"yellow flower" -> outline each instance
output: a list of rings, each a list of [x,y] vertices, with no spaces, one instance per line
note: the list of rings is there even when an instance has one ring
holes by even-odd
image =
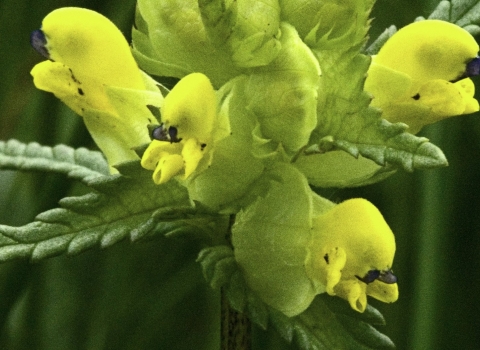
[[[467,68],[469,62],[476,58],[479,47],[475,40],[467,31],[456,25],[438,20],[425,20],[413,23],[401,29],[390,38],[381,49],[377,55],[372,57],[372,62],[365,85],[365,90],[373,95],[372,105],[379,107],[383,110],[383,117],[392,122],[402,122],[408,124],[410,132],[416,133],[424,126],[448,117],[475,112],[479,110],[478,101],[474,99],[474,84],[467,76],[471,75]]]
[[[69,88],[77,90],[75,95],[82,100],[72,101],[74,97],[67,89],[65,94],[71,98],[65,102],[74,110],[82,116],[82,108],[91,108],[114,112],[113,108],[105,93],[104,86],[114,86],[141,90],[145,90],[145,85],[137,65],[130,51],[129,45],[118,28],[109,20],[100,14],[87,9],[70,7],[57,9],[46,16],[43,20],[41,30],[34,32],[32,36],[32,44],[50,59],[34,67],[32,74],[37,87],[49,91],[50,85],[58,79],[44,79],[49,70],[56,72],[62,72],[71,78],[72,82]],[[41,45],[42,34],[44,38],[44,46]],[[54,89],[53,93],[62,92]]]
[[[152,131],[153,139],[143,156],[141,163],[143,167],[149,170],[154,170],[153,179],[156,184],[165,183],[175,176],[180,175],[183,180],[189,178],[199,167],[203,169],[209,166],[213,154],[212,150],[214,143],[225,137],[229,132],[228,121],[217,114],[217,104],[215,92],[208,78],[200,73],[193,73],[182,78],[166,97],[161,108],[161,125]]]
[[[40,53],[50,59],[36,65],[31,72],[36,88],[53,93],[73,110],[84,118],[85,123],[96,143],[104,153],[111,166],[126,160],[139,159],[131,148],[147,143],[149,139],[146,127],[150,122],[151,115],[146,106],[150,104],[160,104],[163,99],[154,81],[140,71],[131,53],[129,45],[118,28],[110,20],[91,10],[70,7],[55,10],[44,18],[41,29],[33,32],[31,39],[32,46]]]
[[[395,241],[393,233],[376,207],[365,199],[355,198],[336,205],[331,209],[313,219],[313,240],[309,250],[309,256],[307,260],[307,272],[313,280],[320,281],[325,287],[325,291],[330,295],[337,295],[347,300],[353,309],[360,312],[364,311],[367,305],[367,294],[384,302],[395,302],[398,298],[398,291],[397,280],[391,271],[395,250]]]

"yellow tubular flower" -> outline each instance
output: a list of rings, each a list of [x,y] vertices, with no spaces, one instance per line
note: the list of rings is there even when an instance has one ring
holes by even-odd
[[[384,111],[383,117],[392,122],[403,122],[410,126],[409,132],[417,133],[423,126],[451,116],[472,113],[479,110],[478,102],[473,98],[474,92],[474,87],[467,71],[468,64],[476,58],[479,48],[475,40],[467,31],[456,25],[438,20],[426,20],[413,23],[401,29],[390,38],[381,49],[377,55],[372,57],[372,62],[365,85],[365,90],[373,94],[372,105],[379,107]]]
[[[391,269],[395,252],[395,241],[393,233],[376,207],[364,199],[356,198],[340,203],[330,210],[313,219],[313,239],[307,260],[307,272],[311,278],[323,284],[327,293],[331,295],[337,295],[347,300],[353,309],[360,312],[364,311],[367,305],[367,294],[384,302],[395,302],[398,298],[398,289],[396,277],[392,274]]]
[[[205,169],[211,162],[213,143],[226,135],[229,131],[226,125],[220,126],[215,92],[208,78],[200,73],[193,73],[181,79],[166,97],[161,108],[161,118],[162,125],[153,131],[153,139],[143,156],[141,163],[143,167],[149,170],[154,170],[153,179],[156,184],[161,184],[166,182],[176,175],[181,175],[181,179],[188,179],[199,167]]]
[[[131,53],[128,43],[118,28],[109,20],[97,12],[81,8],[68,7],[58,9],[52,12],[45,17],[42,23],[41,33],[37,32],[37,36],[44,35],[44,46],[34,47],[55,62],[47,61],[31,70],[35,84],[41,89],[48,89],[51,82],[41,79],[49,70],[62,71],[67,74],[78,89],[77,95],[82,96],[86,105],[92,108],[106,111],[113,110],[104,91],[104,86],[113,86],[132,89],[145,90],[145,85],[140,71]],[[82,106],[75,105],[70,107],[80,114]]]
[[[85,123],[96,143],[105,154],[111,166],[121,162],[138,158],[132,148],[146,143],[150,140],[145,128],[151,121],[151,115],[146,106],[150,104],[160,105],[163,98],[157,88],[156,83],[140,71],[131,53],[128,43],[118,28],[107,18],[93,11],[81,8],[68,7],[55,10],[44,18],[41,29],[33,32],[31,38],[32,46],[49,60],[37,64],[31,71],[36,88],[53,93],[73,110],[84,118]]]

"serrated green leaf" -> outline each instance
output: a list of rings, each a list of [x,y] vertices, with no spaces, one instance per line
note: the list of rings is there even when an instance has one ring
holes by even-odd
[[[369,55],[373,55],[377,53],[380,49],[391,36],[397,32],[397,29],[395,25],[392,25],[386,29],[385,30],[382,34],[380,34],[378,38],[373,41],[365,51],[365,53]]]
[[[293,328],[294,338],[301,349],[382,349],[395,348],[390,339],[371,326],[368,320],[371,312],[377,311],[370,306],[360,318],[356,312],[350,309],[345,311],[347,313],[335,313],[328,307],[336,297],[332,297],[325,294],[317,296],[310,307],[303,313],[293,318],[280,321],[281,315],[276,314],[276,319],[275,326],[283,326],[288,325],[286,330],[282,332],[288,334],[289,330]],[[347,304],[344,300],[343,303]]]
[[[450,1],[441,1],[429,17],[432,19],[439,19],[451,22],[463,27],[480,24],[480,2],[477,0],[454,0]],[[477,25],[476,31],[480,30],[480,29]],[[474,30],[474,27],[470,27],[470,30]]]
[[[384,325],[383,316],[374,308],[369,305],[363,314],[353,311],[345,300],[323,294],[317,296],[308,309],[300,315],[290,318],[280,312],[261,303],[251,292],[247,292],[248,298],[248,304],[247,309],[253,322],[265,329],[268,323],[273,326],[282,338],[289,342],[295,341],[299,348],[307,350],[312,349],[364,350],[371,349],[394,349],[394,344],[388,337],[377,330],[373,325]]]
[[[105,233],[101,238],[100,241],[100,247],[102,248],[106,248],[111,246],[121,241],[128,233],[128,229],[122,227],[118,227]]]
[[[201,264],[203,273],[205,278],[213,289],[219,289],[227,283],[237,268],[232,249],[222,244],[221,246],[209,247],[203,249],[199,254],[197,261]]]
[[[83,196],[63,199],[60,203],[61,207],[39,214],[34,222],[20,227],[12,227],[0,225],[0,261],[31,257],[32,262],[61,254],[77,254],[95,246],[107,247],[129,236],[133,241],[159,234],[169,234],[174,235],[193,231],[192,235],[198,235],[197,231],[201,226],[207,236],[215,226],[216,217],[197,215],[190,203],[185,188],[173,180],[162,186],[154,185],[149,173],[140,167],[138,161],[118,166],[120,172],[128,173],[130,177],[119,174],[108,176],[98,176],[83,181],[96,191]]]
[[[64,174],[71,178],[87,183],[94,178],[109,174],[108,164],[103,156],[100,152],[88,150],[84,148],[74,149],[64,145],[59,145],[52,147],[42,146],[35,142],[27,144],[22,143],[16,140],[9,140],[8,142],[0,141],[0,168],[27,171],[37,171],[54,172]]]

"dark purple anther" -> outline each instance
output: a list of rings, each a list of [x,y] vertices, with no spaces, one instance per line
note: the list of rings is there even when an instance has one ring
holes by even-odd
[[[39,53],[43,56],[48,59],[50,59],[50,56],[48,51],[45,46],[47,42],[46,38],[42,30],[39,29],[32,32],[30,38],[30,42],[32,47]]]
[[[465,76],[467,77],[471,77],[475,76],[480,75],[480,58],[478,55],[477,57],[473,59],[469,62],[467,63],[466,68]]]
[[[169,137],[166,131],[163,127],[163,125],[162,125],[155,127],[151,132],[151,138],[155,140],[164,141],[169,141]]]
[[[381,272],[379,278],[378,276],[378,280],[387,284],[392,284],[397,283],[397,278],[390,269],[389,271],[383,271]]]
[[[182,140],[177,138],[178,131],[176,127],[169,127],[168,132],[170,139],[171,142],[179,142]]]
[[[178,131],[176,127],[169,127],[168,130],[163,125],[155,126],[149,126],[150,134],[152,140],[165,141],[167,141],[173,143],[177,143],[181,141],[183,139],[177,137]]]
[[[358,279],[367,284],[374,282],[375,280],[379,278],[380,274],[380,271],[378,270],[371,270],[367,272],[367,274],[362,278],[361,278],[358,276],[356,276]]]

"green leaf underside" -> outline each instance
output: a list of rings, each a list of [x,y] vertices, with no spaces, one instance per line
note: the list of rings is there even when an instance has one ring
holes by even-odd
[[[73,150],[65,146],[43,147],[36,144],[24,145],[14,141],[1,144],[2,154],[0,158],[1,165],[5,168],[49,171],[54,170],[80,180],[94,192],[78,197],[68,197],[60,200],[60,207],[39,214],[33,222],[20,227],[0,226],[0,261],[4,262],[9,260],[23,258],[35,261],[61,254],[77,254],[93,247],[99,246],[105,248],[128,237],[133,241],[159,234],[172,235],[190,234],[196,237],[210,237],[218,217],[205,214],[198,214],[189,201],[187,191],[175,181],[159,186],[152,183],[149,172],[141,168],[138,161],[128,162],[117,167],[121,174],[111,175],[102,175],[108,171],[108,166],[99,153],[85,150]]]
[[[0,141],[0,168],[27,171],[35,171],[54,172],[64,174],[73,179],[87,183],[92,179],[109,174],[109,170],[107,162],[101,153],[96,151],[91,151],[84,148],[74,149],[64,145],[58,145],[54,147],[41,146],[37,143],[24,144],[16,140],[9,140],[8,142]]]
[[[393,124],[381,119],[381,111],[375,108],[369,107],[371,96],[362,89],[370,62],[370,58],[359,52],[364,44],[369,23],[368,18],[372,1],[364,1],[363,7],[357,4],[358,21],[341,37],[329,41],[327,37],[316,37],[314,33],[307,36],[306,41],[312,48],[317,57],[322,68],[322,75],[320,91],[325,91],[323,99],[319,103],[319,122],[311,137],[309,150],[320,153],[337,149],[343,150],[355,157],[361,155],[372,160],[381,166],[394,165],[409,171],[420,168],[432,168],[444,166],[448,164],[443,152],[437,147],[424,138],[415,136],[406,132],[407,126],[401,123]]]
[[[480,30],[478,26],[480,23],[480,2],[477,0],[454,0],[450,1],[441,1],[437,7],[428,18],[442,19],[458,25],[469,30],[472,30],[478,34]],[[477,26],[477,30],[473,28]]]
[[[394,349],[394,343],[386,336],[373,327],[385,325],[385,320],[378,310],[369,305],[364,313],[360,313],[353,311],[345,300],[325,294],[318,295],[308,309],[299,315],[291,318],[265,304],[252,292],[248,288],[236,263],[232,250],[227,246],[222,245],[203,249],[200,253],[198,259],[202,267],[203,273],[208,283],[215,289],[224,287],[231,306],[239,311],[247,311],[252,321],[264,329],[270,326],[274,327],[281,337],[290,343],[294,342],[302,349],[365,349]]]

